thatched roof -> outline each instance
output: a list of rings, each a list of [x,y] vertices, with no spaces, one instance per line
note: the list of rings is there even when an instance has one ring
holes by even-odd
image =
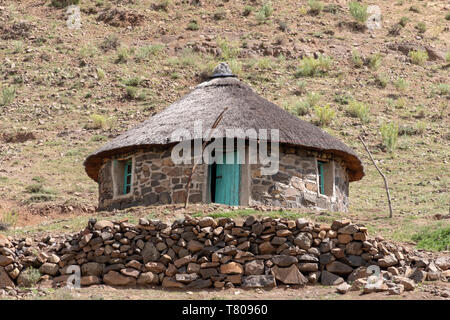
[[[247,85],[235,78],[218,76],[197,86],[189,93],[179,100],[134,128],[120,135],[87,157],[84,163],[87,174],[94,180],[98,182],[98,172],[104,160],[116,154],[158,145],[165,145],[180,142],[170,138],[174,129],[183,128],[193,133],[194,121],[202,120],[203,130],[210,128],[220,113],[228,107],[217,129],[233,128],[252,129],[279,129],[280,143],[295,146],[299,146],[312,150],[324,151],[339,156],[345,161],[348,171],[350,181],[360,180],[364,175],[364,171],[361,161],[353,150],[342,142],[316,126],[302,120],[260,96]]]

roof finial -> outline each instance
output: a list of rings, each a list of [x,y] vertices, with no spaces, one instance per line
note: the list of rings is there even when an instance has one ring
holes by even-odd
[[[210,78],[229,77],[236,77],[232,72],[230,68],[227,63],[223,62],[222,62],[219,64],[214,68],[212,76]]]

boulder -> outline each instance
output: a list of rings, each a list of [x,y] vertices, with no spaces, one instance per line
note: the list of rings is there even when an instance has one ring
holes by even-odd
[[[378,260],[378,265],[383,268],[387,268],[391,266],[394,266],[398,264],[398,260],[397,259],[393,254],[389,254]]]
[[[342,294],[346,294],[349,290],[351,286],[348,283],[344,282],[342,284],[338,285],[336,289],[338,293]]]
[[[158,261],[158,260],[160,257],[160,253],[152,242],[148,241],[145,245],[143,250],[142,251],[142,255],[144,263],[144,264],[151,261]]]
[[[308,281],[298,269],[295,264],[290,266],[291,267],[285,268],[281,268],[277,266],[273,267],[271,270],[272,274],[275,278],[275,279],[280,281],[285,284],[289,284],[302,285],[306,284]]]
[[[95,223],[94,228],[97,230],[101,230],[108,227],[112,229],[113,229],[114,225],[113,222],[106,220],[100,220]]]
[[[159,282],[159,276],[156,274],[152,272],[144,272],[146,273],[141,273],[137,281],[138,284],[148,284],[157,285]]]
[[[15,287],[14,283],[9,276],[5,270],[4,267],[0,266],[0,289],[7,287],[11,287],[13,288]]]
[[[410,291],[414,290],[415,286],[415,284],[413,280],[405,277],[399,276],[394,276],[393,279],[394,282],[400,284],[404,286],[404,290],[409,291]]]
[[[93,276],[100,277],[103,275],[104,267],[104,266],[105,265],[94,262],[90,262],[83,264],[81,267],[81,271],[83,276]]]
[[[262,275],[264,272],[264,261],[262,260],[253,260],[251,261],[246,263],[245,266],[245,275]]]
[[[321,284],[324,285],[330,286],[331,285],[338,285],[343,283],[344,281],[344,279],[340,277],[339,276],[325,270],[324,269],[321,273]]]
[[[14,259],[10,256],[6,256],[0,255],[0,267],[4,267],[14,262]]]
[[[285,255],[275,255],[274,257],[273,255],[272,262],[276,265],[277,265],[281,267],[288,267],[298,262],[297,258],[293,256]]]
[[[326,270],[332,273],[338,274],[340,275],[344,275],[352,273],[353,269],[353,268],[341,262],[337,261],[334,261],[326,265]]]
[[[450,256],[441,256],[435,260],[435,265],[441,269],[441,270],[445,271],[450,269]]]
[[[209,279],[197,279],[187,285],[186,288],[195,289],[203,289],[208,288],[212,286],[212,281]]]
[[[244,270],[241,264],[234,262],[229,262],[231,263],[222,264],[220,267],[220,272],[223,274],[241,274],[245,271]]]
[[[312,237],[310,233],[302,232],[294,239],[294,244],[298,246],[302,249],[307,250],[311,247],[312,243]]]
[[[58,274],[59,270],[59,266],[57,264],[45,262],[39,269],[40,273],[46,275],[54,276]]]
[[[200,242],[195,240],[190,240],[187,245],[187,248],[191,253],[195,253],[203,249],[204,245]]]
[[[193,273],[188,273],[190,274],[184,273],[180,273],[175,275],[175,280],[179,282],[187,284],[187,283],[191,283],[192,281],[197,280],[199,276],[197,274]]]
[[[99,277],[90,275],[91,276],[82,276],[80,280],[81,287],[82,286],[89,286],[93,285],[100,284],[101,281],[100,281]]]
[[[123,275],[116,271],[109,271],[108,273],[103,276],[103,282],[108,285],[115,286],[131,286],[136,285],[136,279],[132,277],[128,277]]]
[[[169,277],[164,277],[163,281],[162,282],[162,287],[167,288],[184,288],[185,286],[185,285],[181,283],[174,280],[173,278]]]
[[[275,279],[273,275],[251,275],[247,276],[242,277],[242,287],[245,288],[271,288],[275,287],[276,284]]]

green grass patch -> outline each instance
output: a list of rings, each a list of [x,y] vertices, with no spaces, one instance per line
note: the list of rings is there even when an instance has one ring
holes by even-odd
[[[450,249],[450,226],[444,226],[433,229],[430,225],[412,236],[412,240],[416,242],[418,248],[426,250],[437,251],[442,251]]]

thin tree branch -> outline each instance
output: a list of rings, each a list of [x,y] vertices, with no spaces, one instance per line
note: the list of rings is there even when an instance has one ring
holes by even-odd
[[[393,217],[393,213],[390,195],[388,184],[387,180],[385,176],[379,168],[373,158],[370,152],[361,136],[358,136],[359,140],[361,141],[371,160],[374,165],[382,177],[384,181],[386,191],[387,195],[388,202],[389,208],[390,213],[389,218],[391,218]]]
[[[186,197],[185,201],[184,208],[187,208],[189,199],[190,186],[192,178],[192,177],[199,162],[202,159],[203,153],[207,143],[211,140],[211,136],[213,131],[219,124],[222,119],[224,114],[228,108],[229,107],[225,107],[224,109],[219,115],[216,119],[212,126],[207,139],[203,142],[202,147],[202,151],[201,155],[200,160],[196,160],[193,166],[186,185]]]

